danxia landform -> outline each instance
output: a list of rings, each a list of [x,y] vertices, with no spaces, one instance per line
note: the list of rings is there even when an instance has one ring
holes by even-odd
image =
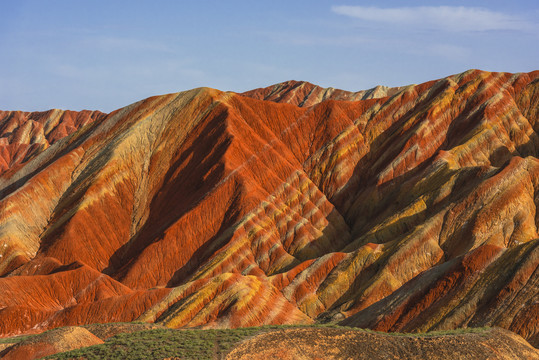
[[[140,321],[173,328],[231,328],[277,324],[306,324],[330,322],[388,332],[421,332],[486,326],[507,329],[539,347],[539,117],[539,71],[514,74],[472,70],[426,83],[395,88],[380,87],[356,93],[292,81],[239,94],[204,88],[149,98],[106,114],[96,111],[0,112],[0,336],[4,337],[61,327],[99,323]],[[101,341],[86,333],[96,344]]]

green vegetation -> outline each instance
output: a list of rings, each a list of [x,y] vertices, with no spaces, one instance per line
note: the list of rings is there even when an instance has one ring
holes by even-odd
[[[21,336],[16,336],[4,338],[0,338],[0,344],[11,343],[17,343],[27,339],[35,335],[19,335]]]
[[[213,359],[217,357],[224,357],[234,344],[261,331],[258,327],[232,330],[179,330],[161,329],[147,330],[130,333],[122,333],[108,339],[105,344],[92,346],[60,354],[52,355],[47,358],[62,359],[153,359],[159,359],[177,356],[183,359]]]
[[[286,329],[308,327],[324,327],[378,333],[370,330],[339,326],[334,324],[318,324],[309,326],[301,325],[266,326],[234,329],[186,329],[176,330],[163,328],[138,331],[127,333],[121,333],[106,340],[104,344],[92,346],[49,356],[48,359],[132,359],[161,359],[169,357],[178,357],[182,359],[207,359],[224,358],[236,343],[253,336],[265,332]],[[490,328],[470,328],[417,334],[379,333],[384,335],[397,336],[436,336],[486,332]]]

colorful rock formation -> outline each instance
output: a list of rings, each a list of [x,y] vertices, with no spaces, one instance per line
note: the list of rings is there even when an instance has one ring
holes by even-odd
[[[60,139],[74,132],[78,129],[96,120],[104,118],[107,115],[97,111],[81,111],[79,112],[54,109],[43,112],[0,111],[0,174],[9,169],[17,169],[19,164],[26,162],[38,153],[42,151]]]
[[[0,181],[0,332],[3,336],[65,325],[138,320],[162,323],[170,327],[226,327],[342,320],[348,324],[388,331],[425,331],[489,325],[510,329],[537,346],[539,342],[539,241],[537,236],[539,173],[539,72],[514,74],[471,71],[419,85],[354,93],[318,87],[308,83],[289,82],[240,94],[204,88],[146,99],[106,115],[86,112],[86,121],[78,121],[70,136],[49,138],[48,144],[9,163]],[[33,143],[30,130],[19,131],[25,136],[7,135],[8,143]],[[29,120],[17,126],[26,129]]]

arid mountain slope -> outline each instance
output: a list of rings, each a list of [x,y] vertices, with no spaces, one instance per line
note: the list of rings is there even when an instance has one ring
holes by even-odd
[[[102,119],[106,115],[97,111],[83,111],[79,112],[54,109],[42,112],[0,111],[0,174],[9,169],[17,169],[19,164],[26,162],[33,156],[47,148],[58,140],[72,133],[83,126],[96,120]]]
[[[22,166],[2,174],[0,184],[0,332],[4,335],[93,322],[142,320],[174,327],[192,326],[225,327],[337,320],[381,330],[438,330],[469,326],[496,325],[516,332],[537,346],[539,342],[539,252],[537,202],[539,183],[538,136],[539,72],[524,74],[492,73],[473,70],[436,81],[386,91],[390,96],[351,101],[367,94],[326,91],[311,84],[291,82],[239,95],[205,88],[150,98],[105,115],[33,156]]]

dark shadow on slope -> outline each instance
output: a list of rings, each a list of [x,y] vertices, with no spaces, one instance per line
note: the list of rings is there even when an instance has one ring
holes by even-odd
[[[539,243],[535,240],[510,249],[495,259],[482,259],[481,252],[485,253],[484,249],[478,248],[468,255],[468,259],[476,257],[475,266],[481,266],[481,261],[485,261],[485,265],[478,272],[468,266],[463,255],[431,268],[408,281],[397,290],[391,294],[340,322],[341,325],[377,329],[384,331],[403,331],[407,332],[416,331],[427,323],[431,323],[428,330],[438,330],[444,321],[455,317],[457,312],[464,311],[458,308],[468,309],[471,305],[475,307],[472,317],[460,316],[461,323],[454,325],[458,327],[474,327],[500,325],[495,322],[503,311],[500,307],[512,307],[513,296],[509,302],[507,290],[518,275],[530,271],[524,268],[529,267],[533,253],[537,251]],[[395,311],[388,316],[399,315],[381,329],[381,322],[388,314],[389,309]],[[441,317],[436,317],[438,312],[448,306],[453,308]],[[412,317],[408,317],[410,312],[417,312],[417,306],[428,306]],[[433,316],[437,321],[432,322]],[[498,271],[501,267],[505,271]],[[418,305],[426,301],[426,304]],[[531,303],[527,305],[533,307]]]
[[[48,231],[49,225],[54,224],[60,220],[64,214],[71,211],[73,215],[77,212],[84,197],[87,191],[93,183],[92,179],[96,178],[111,158],[115,145],[115,141],[111,141],[96,155],[92,159],[84,169],[82,173],[72,182],[66,191],[65,190],[51,214],[52,215],[45,230],[42,235],[40,247],[38,254],[44,252],[53,244],[55,240],[64,230],[63,226],[57,228],[51,232]]]
[[[372,282],[377,274],[387,266],[390,258],[398,248],[398,242],[391,241],[388,249],[384,249],[384,254],[371,265],[363,269],[345,293],[340,296],[327,311],[319,315],[319,322],[331,321],[338,311],[352,308],[364,291]],[[485,172],[485,167],[473,167],[460,169],[457,174],[458,178],[455,184],[455,189],[448,198],[432,207],[427,208],[422,214],[416,214],[419,217],[430,214],[435,214],[451,204],[457,204],[463,199],[471,195],[480,184],[497,175],[509,165],[509,159],[504,164],[494,171]],[[461,257],[469,252],[474,244],[466,239],[472,238],[472,229],[476,221],[479,209],[470,215],[469,221],[463,227],[456,229],[446,241],[443,247],[445,255],[440,261],[439,265],[454,261],[455,258]],[[404,285],[392,294],[399,294],[400,289],[406,293],[409,289]],[[485,325],[478,320],[480,317],[474,317],[475,325]],[[493,296],[498,290],[489,288],[488,293]],[[370,307],[361,311],[361,313],[367,314],[373,309]],[[419,274],[413,278],[409,282],[415,281],[423,275]],[[485,299],[481,301],[487,306],[489,301]],[[400,238],[407,236],[410,232],[405,232]],[[517,265],[508,263],[506,268]],[[408,217],[403,221],[409,221]],[[418,224],[424,222],[419,220]],[[514,273],[509,272],[508,276]],[[382,299],[378,303],[386,300]],[[365,245],[362,243],[357,245]]]
[[[198,270],[201,266],[214,255],[224,246],[228,243],[233,233],[225,234],[225,231],[233,226],[238,220],[241,214],[239,210],[244,191],[241,185],[236,183],[234,192],[227,205],[227,209],[223,218],[219,229],[215,235],[202,244],[192,255],[190,259],[180,268],[175,272],[168,282],[166,286],[171,287],[177,286],[183,283]]]
[[[429,95],[418,103],[404,114],[371,142],[369,152],[362,157],[355,167],[352,175],[349,181],[344,187],[344,191],[330,199],[331,201],[344,216],[349,226],[353,229],[355,220],[350,218],[348,211],[354,200],[361,191],[376,185],[377,181],[377,175],[394,160],[401,151],[420,123],[424,120],[424,116],[418,117],[417,121],[405,131],[402,131],[403,125],[420,112],[426,109],[435,97],[442,93],[445,88],[440,87],[430,91]],[[392,101],[399,101],[398,98],[404,95],[399,93],[387,99],[380,109],[373,116],[383,111],[386,106],[391,106]],[[427,159],[419,166],[413,169],[414,174],[407,173],[401,176],[413,177],[417,173],[425,169],[429,159]],[[384,190],[392,185],[384,184],[379,187]],[[368,121],[373,122],[372,117]],[[382,121],[385,119],[380,119],[377,121]],[[364,129],[362,133],[367,132]]]
[[[396,155],[400,153],[402,147],[391,148],[392,143],[400,143],[392,138],[397,134],[408,139],[414,128],[424,119],[420,118],[417,124],[404,133],[398,132],[403,123],[421,109],[419,104],[413,108],[373,141],[371,149],[356,166],[352,180],[342,196],[353,201],[360,197],[376,192],[376,208],[369,208],[364,204],[363,219],[354,218],[351,213],[344,211],[348,224],[353,227],[357,221],[363,221],[363,225],[355,229],[353,240],[361,237],[377,224],[381,223],[391,215],[402,210],[417,198],[411,195],[402,196],[428,173],[429,167],[441,150],[448,150],[466,141],[469,134],[477,126],[484,116],[484,107],[475,112],[473,116],[469,116],[470,111],[479,104],[475,102],[466,105],[450,123],[445,141],[434,151],[431,156],[416,167],[380,186],[376,186],[376,174],[391,162]],[[489,167],[488,163],[481,167],[472,167],[461,170],[450,196],[434,206],[427,206],[426,210],[400,220],[392,226],[407,229],[396,238],[402,239],[428,218],[452,203],[456,203],[470,195],[479,184],[504,170],[513,156],[535,154],[537,133],[533,133],[529,142],[518,148],[519,154],[511,154],[504,145],[493,151],[489,159],[491,163],[499,168],[495,171],[487,171]],[[387,261],[394,251],[388,249],[388,254],[383,256],[370,266],[364,269],[345,293],[330,308],[335,309],[357,298],[377,273],[387,265]],[[453,233],[448,243],[456,241],[462,244],[458,251],[446,255],[442,262],[469,251],[473,245],[465,238],[470,238],[476,212],[472,216],[470,223]],[[389,143],[390,156],[386,155],[387,161],[375,165],[387,149]],[[371,238],[359,243],[358,247],[368,242],[376,242]],[[346,202],[340,202],[336,201],[342,208],[347,209]],[[440,191],[434,189],[434,199]],[[482,103],[484,99],[479,98],[477,102]],[[410,222],[410,227],[402,226]],[[400,142],[404,146],[405,140]]]
[[[226,132],[226,120],[227,114],[226,109],[208,122],[203,120],[190,137],[192,139],[197,138],[185,149],[177,149],[177,153],[181,155],[170,164],[159,191],[154,195],[149,207],[150,211],[146,222],[132,239],[117,250],[110,259],[108,266],[103,272],[119,279],[123,278],[146,247],[164,238],[165,230],[191,211],[215,188],[224,176],[225,166],[221,158],[231,144],[231,137]],[[231,217],[228,221],[230,225],[237,220]]]
[[[418,165],[395,178],[377,186],[378,176],[381,171],[389,166],[403,150],[406,143],[423,121],[427,121],[426,112],[418,118],[416,122],[405,131],[401,130],[402,126],[413,116],[425,110],[430,106],[433,99],[444,91],[445,87],[439,87],[430,91],[429,95],[406,113],[376,138],[372,142],[370,150],[356,165],[352,176],[342,192],[331,199],[334,204],[345,217],[348,224],[353,230],[352,235],[356,238],[367,232],[373,224],[382,222],[387,216],[403,210],[415,198],[411,197],[403,203],[395,203],[396,196],[412,188],[412,184],[424,178],[425,172],[441,150],[449,150],[454,147],[465,142],[484,117],[484,104],[485,98],[480,97],[466,104],[452,120],[447,129],[445,139],[441,145],[431,150],[431,156],[422,161]],[[499,147],[490,158],[494,166],[504,166],[513,155],[503,147]],[[358,210],[351,209],[353,202],[360,198],[369,198],[375,200],[376,206]],[[471,111],[477,107],[480,108],[471,115]],[[403,183],[408,185],[403,189]],[[369,194],[375,194],[376,198]]]

